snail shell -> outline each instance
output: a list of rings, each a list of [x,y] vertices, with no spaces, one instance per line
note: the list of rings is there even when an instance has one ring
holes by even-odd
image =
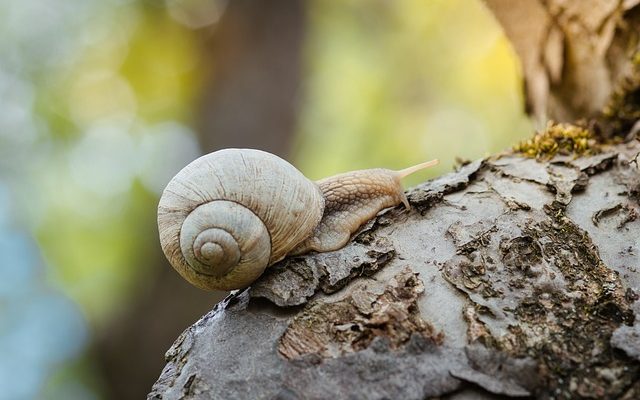
[[[266,267],[282,259],[297,245],[310,236],[322,217],[324,208],[324,200],[319,187],[290,164],[279,157],[263,151],[246,149],[225,149],[200,157],[180,171],[170,182],[164,191],[158,207],[158,223],[161,245],[166,256],[175,269],[187,280],[196,286],[205,289],[231,290],[247,286],[261,275]]]
[[[360,226],[384,208],[403,203],[410,208],[401,183],[402,178],[416,171],[437,164],[437,159],[399,171],[376,169],[353,171],[323,179],[315,183],[309,180],[290,164],[276,156],[259,150],[241,149],[225,149],[200,157],[180,171],[168,184],[160,200],[158,211],[158,224],[162,248],[170,263],[186,280],[203,289],[233,290],[248,286],[261,275],[266,268],[289,254],[302,254],[309,251],[331,251],[343,247]]]

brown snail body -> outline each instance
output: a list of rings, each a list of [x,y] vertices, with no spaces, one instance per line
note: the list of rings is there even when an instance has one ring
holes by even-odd
[[[189,164],[172,179],[164,190],[158,206],[158,224],[162,249],[173,267],[188,281],[198,287],[210,290],[232,290],[248,286],[260,276],[267,267],[292,254],[301,254],[311,251],[332,251],[343,247],[358,228],[382,209],[402,203],[409,206],[400,181],[404,176],[437,163],[437,159],[400,171],[381,169],[360,170],[337,175],[315,182],[308,179],[292,165],[270,153],[249,149],[225,149],[201,157]]]

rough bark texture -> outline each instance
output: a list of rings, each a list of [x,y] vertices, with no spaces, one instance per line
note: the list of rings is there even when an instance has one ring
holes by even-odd
[[[640,0],[483,0],[502,26],[521,62],[526,84],[526,96],[529,108],[541,127],[550,119],[560,122],[570,122],[580,118],[594,117],[603,109],[611,92],[622,77],[628,76],[633,64],[629,61],[640,46]]]
[[[634,323],[640,308],[635,302],[640,285],[640,219],[640,175],[634,162],[640,143],[634,142],[601,148],[598,154],[577,158],[560,154],[547,162],[508,154],[468,164],[456,171],[410,190],[411,210],[389,209],[365,226],[345,248],[334,252],[287,259],[275,266],[251,288],[231,295],[180,336],[166,356],[168,362],[149,398],[354,399],[496,398],[507,397],[571,398],[584,397],[633,399],[640,397],[640,325]]]

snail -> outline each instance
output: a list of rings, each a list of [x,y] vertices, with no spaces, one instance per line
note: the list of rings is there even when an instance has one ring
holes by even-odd
[[[158,226],[162,249],[172,266],[188,281],[199,288],[211,290],[232,290],[247,287],[261,275],[265,269],[289,255],[297,255],[312,251],[323,252],[336,250],[347,244],[352,233],[381,210],[402,203],[409,209],[409,204],[400,181],[405,176],[439,162],[434,160],[398,171],[375,169],[352,171],[313,182],[285,160],[264,151],[249,149],[224,149],[200,157],[182,169],[166,186],[158,205]]]

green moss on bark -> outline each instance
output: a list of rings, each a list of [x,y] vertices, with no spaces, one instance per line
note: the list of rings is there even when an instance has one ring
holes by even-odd
[[[597,143],[591,130],[578,125],[562,123],[557,124],[550,121],[544,131],[539,132],[531,138],[523,141],[515,145],[513,150],[528,157],[544,160],[552,159],[556,154],[567,155],[583,156],[597,153],[599,149]]]

